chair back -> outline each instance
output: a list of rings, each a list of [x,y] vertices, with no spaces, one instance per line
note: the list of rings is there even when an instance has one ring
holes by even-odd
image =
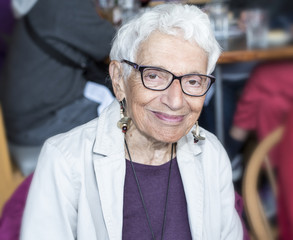
[[[277,232],[276,229],[271,226],[267,218],[259,195],[258,188],[258,182],[261,172],[264,171],[267,173],[267,178],[271,186],[271,188],[276,198],[276,182],[272,167],[268,158],[268,154],[273,147],[280,141],[284,130],[283,126],[276,129],[260,142],[252,154],[244,173],[243,184],[243,194],[244,206],[249,226],[251,230],[252,234],[256,240],[272,240],[276,239]]]

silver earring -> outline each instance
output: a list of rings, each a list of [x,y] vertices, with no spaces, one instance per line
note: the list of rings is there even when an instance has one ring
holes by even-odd
[[[198,122],[197,120],[195,124],[196,126],[194,130],[192,130],[192,132],[194,139],[194,143],[196,143],[201,140],[205,140],[205,137],[201,136],[199,132],[199,127]]]
[[[120,117],[121,117],[119,121],[117,122],[117,126],[121,129],[122,129],[123,134],[124,133],[126,133],[129,128],[130,122],[131,122],[131,118],[128,117],[124,115],[125,113],[125,100],[124,98],[121,102],[120,100]]]

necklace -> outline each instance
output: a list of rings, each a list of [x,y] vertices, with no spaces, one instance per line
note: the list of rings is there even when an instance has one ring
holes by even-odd
[[[134,176],[135,178],[139,193],[143,206],[146,216],[149,228],[152,235],[152,239],[155,240],[155,238],[152,226],[150,220],[149,215],[147,210],[142,192],[137,176],[133,163],[131,157],[129,149],[127,143],[126,139],[124,139],[126,148],[129,158]],[[167,206],[169,193],[170,183],[170,179],[172,166],[173,152],[174,144],[173,142],[171,152],[171,156],[169,170],[167,186],[167,192],[165,202],[164,212],[163,221],[162,227],[161,240],[163,240],[164,235],[165,225],[166,220]]]

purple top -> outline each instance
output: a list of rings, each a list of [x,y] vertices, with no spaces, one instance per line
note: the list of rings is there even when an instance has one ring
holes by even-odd
[[[169,162],[159,166],[153,166],[133,163],[140,185],[155,236],[156,239],[161,239],[161,235],[167,188],[168,177],[170,162]],[[123,234],[122,239],[127,240],[137,239],[144,240],[150,240],[152,237],[148,224],[146,216],[138,190],[131,166],[130,161],[126,160],[126,172],[124,192],[123,226]],[[183,239],[186,240],[192,239],[188,220],[187,205],[181,177],[180,174],[176,158],[174,158],[172,162],[172,168],[168,201],[164,239],[173,240]]]

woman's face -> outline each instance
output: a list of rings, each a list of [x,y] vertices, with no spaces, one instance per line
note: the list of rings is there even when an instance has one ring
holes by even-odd
[[[132,132],[138,130],[140,134],[152,139],[152,141],[167,142],[175,142],[187,134],[198,119],[203,106],[205,97],[194,97],[186,95],[182,92],[179,80],[174,80],[171,86],[163,91],[155,91],[147,89],[143,86],[139,71],[133,69],[131,74],[128,80],[124,82],[121,88],[127,104],[127,115],[131,117],[134,125],[130,129]],[[151,35],[148,40],[143,43],[138,52],[136,63],[140,65],[156,66],[167,70],[178,76],[191,73],[195,73],[206,74],[207,64],[207,54],[198,46],[180,38],[156,32]]]

